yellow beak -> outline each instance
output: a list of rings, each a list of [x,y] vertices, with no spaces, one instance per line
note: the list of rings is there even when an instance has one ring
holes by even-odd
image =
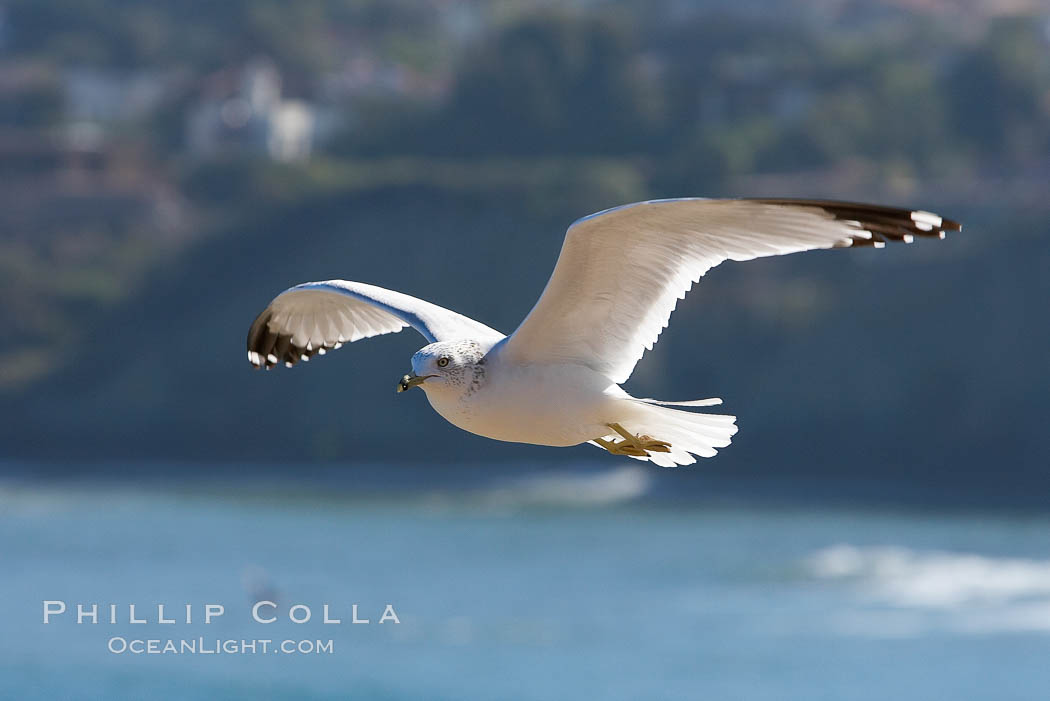
[[[427,379],[437,375],[426,375],[422,376],[412,375],[404,375],[399,382],[396,392],[398,393],[409,390],[413,387],[420,385]]]

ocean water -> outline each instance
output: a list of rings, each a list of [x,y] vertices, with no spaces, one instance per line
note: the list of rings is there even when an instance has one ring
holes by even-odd
[[[548,472],[455,489],[436,487],[358,491],[341,484],[294,490],[277,483],[252,489],[191,479],[132,485],[116,480],[7,479],[0,491],[0,699],[290,699],[630,699],[1041,700],[1050,698],[1050,518],[1045,516],[686,501],[653,498],[653,470],[631,466],[564,474]],[[172,639],[212,648],[216,640],[331,641],[331,652],[234,654],[110,652],[123,641]],[[256,601],[273,601],[276,623],[253,622],[250,611]],[[99,604],[99,623],[76,623],[75,604]],[[43,601],[64,601],[68,610],[43,624]],[[295,604],[310,608],[310,622],[291,624],[287,614]],[[222,604],[224,614],[204,624],[206,604]],[[378,622],[388,604],[399,622]],[[129,603],[147,623],[129,623]],[[170,624],[158,622],[157,604],[164,604]],[[323,623],[323,605],[340,624]],[[110,604],[116,604],[117,623],[109,623]]]

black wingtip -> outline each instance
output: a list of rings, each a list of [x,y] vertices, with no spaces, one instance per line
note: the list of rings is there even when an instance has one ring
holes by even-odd
[[[264,369],[269,370],[280,365],[293,368],[299,361],[307,361],[314,355],[343,345],[339,343],[305,347],[296,344],[292,335],[272,328],[273,313],[268,307],[252,323],[247,336],[248,361],[256,369]]]
[[[756,201],[785,206],[812,207],[822,209],[835,219],[846,222],[859,232],[867,232],[870,236],[859,235],[852,237],[854,246],[867,246],[880,247],[888,242],[899,242],[910,243],[916,238],[944,238],[947,232],[958,232],[962,230],[962,223],[941,217],[931,212],[852,202],[829,200],[789,199],[769,199],[763,198]]]

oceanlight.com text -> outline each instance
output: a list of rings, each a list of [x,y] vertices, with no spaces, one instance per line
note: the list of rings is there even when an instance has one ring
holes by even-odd
[[[149,655],[168,654],[232,655],[243,654],[278,654],[289,655],[334,654],[334,640],[315,640],[303,639],[299,640],[245,639],[220,639],[203,637],[179,639],[144,639],[115,636],[108,639],[107,648],[111,654]]]

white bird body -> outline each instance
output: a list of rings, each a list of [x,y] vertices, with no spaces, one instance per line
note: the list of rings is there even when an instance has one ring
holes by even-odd
[[[430,342],[412,357],[413,374],[402,377],[398,391],[420,385],[437,414],[461,429],[496,440],[560,447],[589,442],[617,454],[668,466],[695,463],[695,456],[710,457],[729,444],[737,429],[734,416],[684,410],[722,403],[719,399],[672,402],[633,398],[619,386],[666,326],[677,301],[711,268],[726,260],[742,260],[807,250],[865,245],[880,247],[889,239],[909,243],[917,236],[943,238],[946,230],[961,230],[960,225],[927,212],[839,202],[804,200],[709,200],[694,198],[635,203],[585,217],[569,227],[555,270],[537,304],[513,334],[506,336],[472,319],[408,295],[362,283],[338,280],[300,284],[277,296],[253,323],[248,336],[248,360],[257,367],[290,366],[352,341],[413,326]]]
[[[628,400],[629,395],[606,377],[586,367],[577,365],[518,365],[503,361],[498,346],[484,357],[484,376],[478,384],[456,385],[428,381],[421,384],[433,409],[450,423],[466,431],[496,440],[560,447],[576,445],[608,433],[608,423],[622,419],[623,411],[617,411],[617,404]]]

